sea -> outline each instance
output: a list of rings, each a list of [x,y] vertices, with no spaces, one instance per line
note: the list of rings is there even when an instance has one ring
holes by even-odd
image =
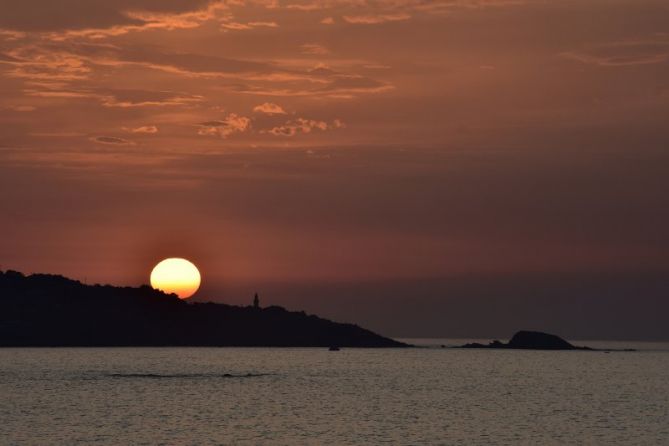
[[[575,342],[596,347],[638,349],[634,351],[550,351],[470,350],[447,348],[473,340],[413,339],[404,340],[422,347],[410,349],[343,349],[336,351],[314,348],[0,348],[0,444],[5,445],[515,445],[669,445],[669,344],[653,343]]]

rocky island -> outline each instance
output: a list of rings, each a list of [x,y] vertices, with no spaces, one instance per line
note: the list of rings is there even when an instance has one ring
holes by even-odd
[[[8,347],[21,346],[262,346],[285,347],[404,347],[408,345],[379,335],[355,325],[335,322],[301,312],[293,312],[277,306],[261,308],[256,304],[248,307],[211,303],[191,303],[145,286],[135,288],[104,285],[88,285],[61,276],[41,274],[27,276],[15,271],[0,272],[0,346]]]
[[[474,343],[466,344],[458,348],[481,348],[504,349],[524,349],[547,350],[592,350],[591,348],[575,346],[556,335],[541,332],[531,331],[520,331],[515,333],[508,343],[503,343],[496,339],[488,344]]]

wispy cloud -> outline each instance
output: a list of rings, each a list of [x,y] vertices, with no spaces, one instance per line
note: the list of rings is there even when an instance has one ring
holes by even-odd
[[[655,39],[651,40],[642,40],[615,42],[605,44],[595,45],[583,50],[561,53],[562,56],[571,59],[584,63],[605,66],[613,66],[640,65],[661,63],[669,61],[669,39]]]
[[[122,138],[107,136],[98,136],[96,137],[92,137],[91,140],[97,143],[109,145],[135,145],[132,141]]]
[[[230,21],[221,23],[221,27],[225,30],[232,30],[237,31],[246,30],[250,30],[258,28],[276,28],[280,25],[273,21],[255,21],[243,23],[241,22]]]
[[[19,112],[31,112],[36,110],[37,109],[35,106],[27,105],[17,105],[13,106],[5,107],[7,108],[14,111]]]
[[[394,14],[366,15],[346,15],[342,17],[345,22],[352,24],[357,24],[370,25],[383,23],[387,22],[391,22],[402,21],[410,19],[411,15],[407,13],[396,13]]]
[[[330,54],[330,50],[324,46],[320,44],[312,43],[306,43],[301,46],[301,51],[303,54],[316,55],[325,55]]]
[[[197,28],[203,23],[216,18],[228,8],[226,3],[214,1],[209,3],[206,7],[177,13],[149,11],[143,10],[117,10],[118,17],[125,17],[128,23],[113,25],[106,27],[96,27],[76,29],[67,29],[63,31],[55,31],[50,34],[50,39],[56,41],[77,38],[99,39],[123,35],[133,32],[141,32],[155,30],[172,30]],[[198,1],[191,4],[197,7]]]
[[[108,94],[101,94],[101,103],[107,107],[119,107],[123,108],[138,107],[153,107],[176,106],[198,103],[204,100],[202,96],[174,92],[164,91],[132,90],[119,90]]]
[[[143,126],[132,128],[124,128],[124,130],[131,133],[140,134],[155,134],[159,131],[158,127],[153,125],[148,125],[150,126]]]

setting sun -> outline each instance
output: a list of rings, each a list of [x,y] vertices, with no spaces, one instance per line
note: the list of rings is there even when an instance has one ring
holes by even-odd
[[[152,287],[167,293],[173,293],[177,295],[183,300],[193,295],[199,288],[201,282],[201,278],[198,268],[191,262],[182,258],[168,258],[158,263],[153,269],[150,276],[150,282]]]

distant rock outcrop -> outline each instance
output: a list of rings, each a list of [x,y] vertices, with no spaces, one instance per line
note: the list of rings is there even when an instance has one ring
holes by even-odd
[[[520,331],[515,333],[509,342],[505,343],[495,340],[488,344],[472,343],[461,346],[461,348],[476,348],[511,349],[525,349],[548,350],[592,350],[587,347],[578,347],[573,345],[556,335],[533,331]]]
[[[202,346],[361,347],[406,347],[407,345],[379,335],[352,324],[337,323],[301,312],[291,312],[277,306],[262,308],[258,305],[246,307],[209,303],[192,303],[181,300],[175,295],[168,295],[147,286],[137,288],[94,285],[90,286],[59,276],[39,274],[27,276],[14,271],[0,272],[0,346]]]

